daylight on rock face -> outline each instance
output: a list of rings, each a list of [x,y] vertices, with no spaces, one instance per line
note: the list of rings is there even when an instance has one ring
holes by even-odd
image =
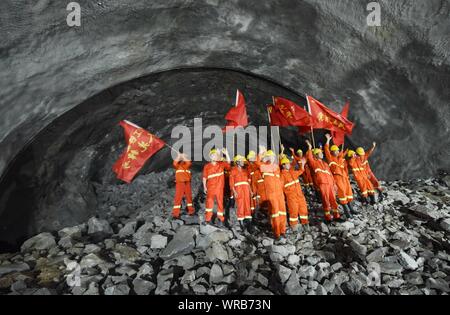
[[[448,295],[450,288],[450,1],[288,0],[110,0],[104,1],[2,0],[0,8],[0,295],[184,295],[173,303],[178,310],[212,311],[216,309],[271,309],[271,295]],[[213,295],[225,297],[219,306],[205,300]],[[225,300],[229,296],[242,296],[237,300]]]

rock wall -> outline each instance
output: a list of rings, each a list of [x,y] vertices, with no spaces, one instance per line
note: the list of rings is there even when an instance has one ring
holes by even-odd
[[[43,0],[33,2],[7,0],[0,4],[0,25],[3,36],[0,46],[0,126],[0,171],[4,169],[23,146],[56,118],[91,96],[119,83],[148,74],[181,67],[219,67],[240,69],[270,78],[298,92],[312,94],[339,111],[347,98],[351,103],[351,117],[358,125],[353,137],[358,144],[368,146],[374,139],[382,144],[374,160],[375,169],[382,178],[407,178],[432,175],[440,168],[449,169],[448,133],[450,72],[449,61],[450,41],[448,35],[450,26],[448,1],[381,1],[381,27],[367,27],[367,1],[292,1],[288,0],[258,1],[228,1],[210,0],[198,1],[174,0],[170,1],[118,0],[103,2],[79,1],[82,9],[81,27],[71,28],[66,25],[66,2]]]
[[[380,1],[382,12],[382,27],[366,26],[366,1],[275,0],[271,1],[180,1],[115,0],[104,2],[79,1],[82,9],[81,27],[71,28],[66,25],[66,4],[56,0],[24,1],[6,1],[0,2],[0,28],[2,35],[0,46],[0,171],[2,177],[0,200],[0,232],[15,240],[26,235],[79,222],[99,210],[92,183],[111,183],[110,165],[123,146],[121,132],[115,127],[118,120],[127,117],[164,136],[176,124],[189,124],[192,118],[201,116],[211,123],[220,123],[237,86],[246,93],[253,123],[266,123],[263,108],[273,94],[286,96],[301,102],[304,92],[313,95],[338,111],[348,99],[352,105],[350,117],[357,125],[350,143],[368,147],[373,140],[380,143],[371,164],[380,179],[427,177],[441,169],[450,169],[449,163],[450,69],[449,62],[450,38],[449,1]],[[283,131],[284,138],[294,144],[292,132]],[[175,106],[167,111],[167,101]]]

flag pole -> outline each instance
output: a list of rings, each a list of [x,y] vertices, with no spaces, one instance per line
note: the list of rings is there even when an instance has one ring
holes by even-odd
[[[306,93],[305,95],[307,102],[309,115],[310,114],[312,117],[311,110],[309,102],[308,96]],[[314,149],[315,147],[315,142],[313,128],[311,125],[311,132],[313,144]]]
[[[165,147],[166,146],[175,152],[179,154],[182,154],[180,152],[176,150],[171,146],[164,142]]]
[[[281,139],[280,130],[279,126],[277,126],[277,131],[279,142],[280,148],[281,150],[282,144]],[[276,97],[272,96],[273,105],[275,106],[275,98]]]
[[[272,149],[272,146],[273,138],[271,124],[271,120],[270,115],[269,108],[267,105],[266,109],[268,117],[269,125],[270,133],[270,137],[271,143],[270,141],[271,147]]]

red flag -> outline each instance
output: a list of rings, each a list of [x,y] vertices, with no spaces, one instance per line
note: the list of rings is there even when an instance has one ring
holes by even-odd
[[[127,142],[127,148],[113,166],[113,170],[116,174],[118,179],[120,179],[128,183],[130,183],[135,176],[149,158],[162,148],[165,144],[165,142],[138,126],[128,121],[124,120],[119,123],[124,128],[125,138]]]
[[[228,121],[223,131],[225,132],[229,130],[229,129],[233,129],[237,127],[246,127],[248,124],[248,118],[246,108],[245,100],[243,94],[238,90],[237,90],[235,106],[230,109],[224,118]]]
[[[267,109],[268,109],[270,120],[270,125],[273,126],[280,126],[284,127],[292,125],[290,123],[285,117],[279,110],[278,108],[273,105],[268,105]]]
[[[290,126],[297,126],[301,127],[306,126],[311,126],[312,122],[311,121],[311,117],[307,111],[295,103],[287,99],[279,97],[274,97],[274,105],[278,112],[283,116]]]
[[[310,96],[307,96],[311,116],[312,116],[314,121],[313,128],[318,129],[327,129],[331,131],[338,131],[343,132],[346,134],[352,134],[353,124],[348,119],[333,111],[317,100]]]
[[[344,144],[344,140],[345,134],[344,132],[336,131],[332,131],[333,143],[339,146]],[[349,117],[348,116],[349,108],[350,103],[348,101],[343,108],[341,112],[341,116],[345,118]]]

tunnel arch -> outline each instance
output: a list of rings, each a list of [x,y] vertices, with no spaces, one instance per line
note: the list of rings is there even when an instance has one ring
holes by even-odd
[[[236,87],[245,93],[251,125],[267,125],[267,116],[264,105],[270,103],[273,95],[285,96],[300,104],[306,103],[303,95],[269,78],[239,69],[207,67],[182,67],[145,75],[111,87],[89,98],[57,118],[43,129],[20,152],[9,165],[0,182],[0,239],[3,249],[15,246],[29,236],[39,232],[56,230],[86,221],[90,216],[99,215],[94,184],[123,185],[114,176],[110,168],[124,147],[122,131],[117,124],[121,119],[128,119],[153,132],[165,140],[170,139],[170,128],[176,124],[186,124],[190,129],[193,118],[201,116],[204,120],[204,125],[213,124],[221,125],[225,123],[223,116],[234,101]],[[170,166],[168,150],[163,150],[143,168],[140,174],[164,170]],[[282,129],[282,138],[294,145],[301,145],[294,129]],[[194,168],[199,171],[202,163],[195,163]]]

